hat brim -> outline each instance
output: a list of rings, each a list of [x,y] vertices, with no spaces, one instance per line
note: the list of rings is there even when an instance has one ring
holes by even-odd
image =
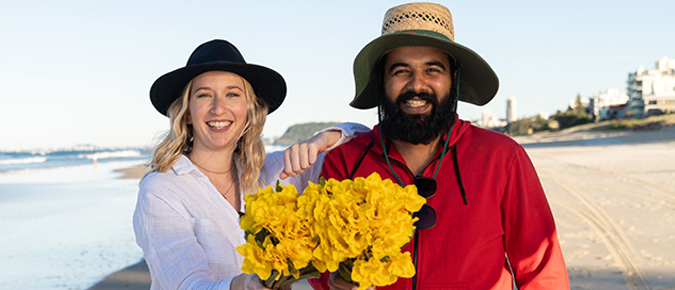
[[[180,97],[187,83],[195,77],[205,72],[212,71],[225,71],[234,73],[239,75],[248,81],[251,85],[257,97],[262,99],[268,105],[268,115],[276,110],[281,104],[285,98],[287,90],[286,84],[282,76],[274,70],[259,65],[227,62],[215,62],[206,64],[197,65],[180,68],[165,74],[157,79],[153,84],[150,91],[150,96],[153,106],[161,113],[166,116],[170,105],[178,98]]]
[[[356,85],[356,94],[354,100],[349,104],[353,107],[360,109],[369,109],[377,106],[379,78],[378,65],[381,58],[387,53],[397,48],[413,46],[423,46],[436,48],[446,52],[454,58],[456,64],[461,65],[460,88],[459,100],[481,106],[487,104],[496,95],[499,85],[499,81],[496,74],[483,58],[473,51],[453,41],[439,33],[423,30],[413,30],[402,32],[395,32],[381,36],[372,41],[363,48],[356,57],[354,64],[354,74]]]

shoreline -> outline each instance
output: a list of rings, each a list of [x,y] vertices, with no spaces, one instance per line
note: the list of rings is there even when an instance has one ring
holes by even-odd
[[[146,164],[139,164],[141,165],[137,165],[129,167],[116,169],[113,171],[116,173],[122,173],[123,175],[117,178],[120,179],[139,179],[140,182],[140,180],[150,169],[150,167],[145,165]]]
[[[628,289],[627,283],[644,283],[638,279],[652,280],[651,287],[675,287],[675,280],[663,278],[675,273],[675,251],[669,250],[667,241],[675,239],[675,232],[657,228],[646,234],[644,229],[656,226],[637,218],[630,219],[622,217],[623,213],[638,208],[656,208],[645,214],[665,222],[670,219],[668,215],[663,216],[661,206],[673,202],[655,195],[644,195],[644,188],[629,189],[634,185],[655,189],[664,193],[665,197],[675,197],[675,193],[667,189],[670,184],[668,177],[675,177],[675,167],[666,164],[669,156],[675,157],[675,153],[663,148],[675,145],[675,125],[652,131],[626,131],[553,133],[514,137],[527,151],[536,167],[555,216],[572,288],[597,289]],[[88,290],[102,290],[126,288],[133,290],[146,290],[150,288],[150,278],[145,260],[111,274]],[[576,181],[585,178],[591,183],[594,175],[605,178],[605,184],[591,184],[587,187],[597,188],[601,186],[611,187],[613,182],[633,182],[623,187],[610,190],[608,194],[601,190],[587,191],[577,187]],[[140,179],[147,169],[143,164],[115,171],[124,175],[118,178]],[[606,233],[608,229],[619,232],[628,242],[620,247],[612,244],[617,238]],[[649,155],[655,148],[663,151],[664,156]],[[632,164],[639,161],[650,163],[639,169]],[[625,268],[635,268],[641,272],[633,275]],[[616,254],[630,257],[630,261],[622,261]],[[598,211],[602,212],[603,216],[588,215]],[[611,171],[601,168],[607,165],[613,166]],[[587,175],[573,175],[576,170]],[[628,199],[640,196],[638,202]],[[305,289],[301,283],[296,289]],[[660,167],[656,172],[652,167]],[[607,173],[616,175],[607,177]],[[639,205],[626,206],[635,203]]]
[[[3,221],[0,229],[8,238],[0,240],[0,267],[6,275],[0,275],[0,289],[52,289],[61,288],[84,289],[98,282],[105,276],[140,260],[142,252],[135,244],[132,226],[132,215],[136,202],[138,183],[135,179],[117,179],[122,174],[114,173],[115,169],[142,164],[141,160],[100,162],[96,165],[89,164],[16,171],[0,175],[0,216]]]
[[[143,257],[141,260],[136,263],[110,274],[86,290],[115,290],[119,289],[138,290],[146,290],[150,289],[151,280],[148,266]],[[112,172],[123,174],[116,179],[136,179],[140,182],[141,178],[150,170],[150,167],[144,164],[134,165],[134,166],[116,169]]]

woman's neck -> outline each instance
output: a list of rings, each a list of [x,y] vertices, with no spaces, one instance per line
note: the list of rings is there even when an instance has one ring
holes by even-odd
[[[233,160],[234,154],[234,150],[221,150],[217,151],[209,150],[201,150],[198,148],[193,148],[193,150],[186,156],[191,160],[199,166],[207,170],[215,172],[225,172],[231,170],[234,163]]]

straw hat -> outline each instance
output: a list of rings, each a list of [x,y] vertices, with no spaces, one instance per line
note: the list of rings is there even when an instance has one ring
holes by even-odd
[[[378,87],[380,80],[379,62],[385,54],[397,48],[411,46],[424,46],[436,48],[445,51],[455,60],[455,64],[461,66],[460,91],[459,100],[478,105],[483,105],[489,102],[495,95],[499,86],[498,77],[485,60],[472,50],[455,42],[453,22],[451,12],[444,6],[432,3],[410,3],[390,8],[385,15],[382,27],[382,35],[369,43],[358,54],[354,63],[354,74],[356,85],[356,95],[350,106],[361,109],[367,109],[377,106]]]
[[[153,105],[161,114],[166,115],[169,107],[173,101],[180,97],[184,88],[190,80],[204,72],[213,71],[226,71],[238,74],[250,83],[257,97],[261,98],[268,105],[268,114],[277,109],[285,98],[287,89],[285,81],[279,73],[266,67],[247,63],[236,47],[226,40],[215,39],[202,44],[195,49],[188,60],[186,66],[167,73],[157,79],[153,84],[150,91],[150,97]]]

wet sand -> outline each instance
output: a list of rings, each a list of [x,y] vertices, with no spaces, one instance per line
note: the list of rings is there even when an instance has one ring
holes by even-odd
[[[95,290],[111,290],[118,289],[141,290],[146,290],[150,289],[150,276],[147,264],[143,260],[138,263],[130,266],[107,277],[89,289]]]
[[[124,174],[118,178],[126,179],[138,179],[140,180],[150,169],[148,166],[144,165],[138,165],[136,166],[114,170],[114,172],[120,173]]]
[[[670,126],[656,131],[631,132],[623,131],[553,133],[515,138],[526,148],[536,167],[545,189],[558,226],[558,231],[567,265],[572,289],[597,289],[602,290],[675,289],[675,209],[675,127]],[[108,277],[91,289],[149,289],[150,280],[146,265],[142,261]],[[136,168],[130,178],[141,178],[143,166]],[[294,289],[307,289],[307,284],[302,284]]]

